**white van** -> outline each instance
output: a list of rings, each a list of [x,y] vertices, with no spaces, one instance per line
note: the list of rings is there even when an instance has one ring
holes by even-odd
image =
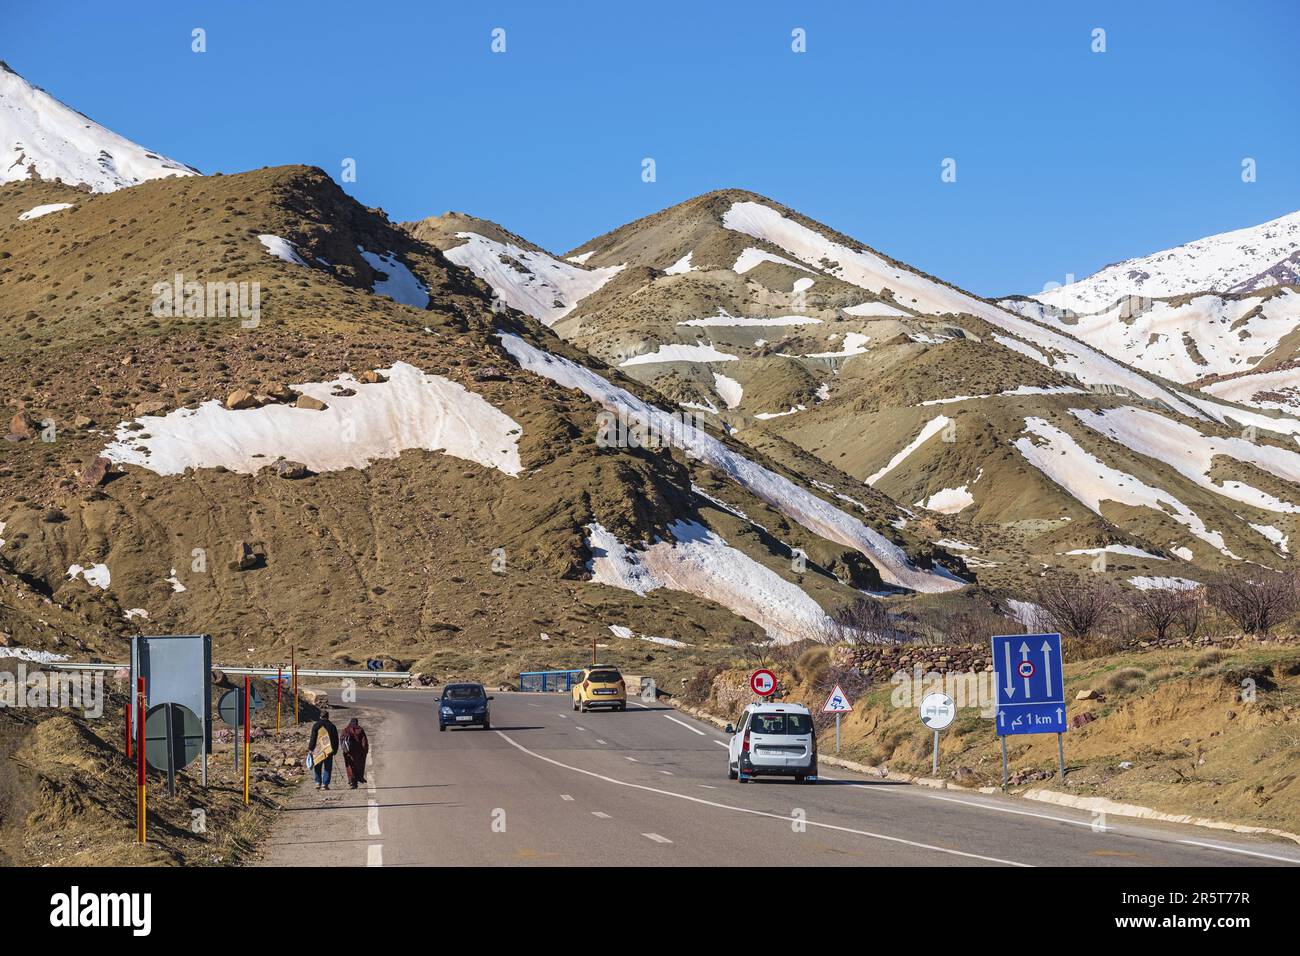
[[[816,781],[818,773],[816,738],[812,715],[805,706],[797,704],[764,702],[751,704],[745,708],[738,726],[727,725],[726,732],[732,734],[728,748],[728,776],[745,784],[757,776],[793,776],[798,783]]]

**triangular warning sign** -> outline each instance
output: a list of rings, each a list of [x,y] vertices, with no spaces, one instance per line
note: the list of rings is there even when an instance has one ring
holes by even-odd
[[[839,685],[837,683],[834,687],[823,708],[823,713],[847,713],[852,711],[853,707],[852,703]]]

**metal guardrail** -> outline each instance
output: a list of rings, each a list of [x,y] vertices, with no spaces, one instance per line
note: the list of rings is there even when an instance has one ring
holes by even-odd
[[[406,680],[410,680],[411,672],[403,672],[362,669],[358,670],[320,669],[312,669],[299,667],[297,672],[299,677],[347,678],[352,677],[382,678]],[[290,668],[260,667],[248,667],[213,665],[213,670],[232,675],[245,676],[274,677],[281,673],[286,679],[291,676]],[[56,669],[75,671],[111,671],[120,669],[129,670],[130,665],[126,663],[53,662],[45,666]]]
[[[582,673],[581,669],[568,670],[525,672],[521,672],[519,676],[520,692],[562,692],[571,690],[578,676]]]

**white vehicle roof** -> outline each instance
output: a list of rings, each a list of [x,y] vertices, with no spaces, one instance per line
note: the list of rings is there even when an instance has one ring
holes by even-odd
[[[769,713],[797,713],[810,715],[809,709],[804,705],[796,703],[776,702],[760,702],[747,705],[746,711]]]

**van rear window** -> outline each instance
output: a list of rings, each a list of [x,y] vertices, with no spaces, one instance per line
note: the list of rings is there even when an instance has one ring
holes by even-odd
[[[590,672],[588,676],[588,680],[594,683],[616,683],[622,678],[617,670],[598,670]]]
[[[809,715],[794,713],[755,713],[752,719],[750,729],[752,733],[768,735],[789,736],[799,736],[812,734],[812,723]]]

